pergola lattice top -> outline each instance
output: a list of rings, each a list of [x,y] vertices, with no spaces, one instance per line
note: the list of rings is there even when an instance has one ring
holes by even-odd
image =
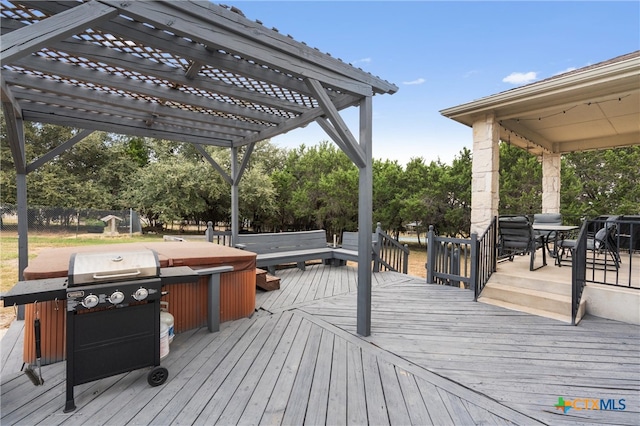
[[[2,91],[5,107],[9,101],[24,120],[141,136],[228,147],[246,145],[305,125],[326,115],[327,106],[338,111],[358,103],[363,97],[398,91],[396,86],[264,26],[246,19],[239,10],[206,2],[136,1],[2,1]]]

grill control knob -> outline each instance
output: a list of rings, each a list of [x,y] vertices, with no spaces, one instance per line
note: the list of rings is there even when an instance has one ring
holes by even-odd
[[[116,291],[109,297],[109,301],[114,305],[115,305],[119,304],[123,302],[125,297],[123,292],[119,291]]]
[[[82,305],[86,308],[92,308],[98,305],[99,301],[99,297],[97,295],[91,294],[90,294],[83,299]]]
[[[133,298],[138,301],[142,301],[142,300],[146,299],[149,293],[147,289],[141,287],[133,294]]]

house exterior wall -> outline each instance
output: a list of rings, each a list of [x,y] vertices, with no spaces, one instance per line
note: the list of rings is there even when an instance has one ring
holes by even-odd
[[[595,316],[619,321],[631,324],[640,325],[640,291],[635,289],[589,283],[584,289],[583,298],[586,302],[586,313]]]

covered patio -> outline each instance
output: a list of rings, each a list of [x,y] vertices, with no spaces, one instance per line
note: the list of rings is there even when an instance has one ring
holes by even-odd
[[[540,158],[542,165],[542,204],[541,213],[560,213],[561,157],[565,153],[613,148],[640,144],[640,50],[543,80],[439,111],[442,115],[473,128],[472,202],[471,231],[481,234],[499,213],[499,141],[517,146]]]
[[[565,153],[640,145],[640,50],[543,80],[440,111],[442,115],[473,128],[472,199],[471,232],[479,236],[500,231],[493,221],[500,216],[499,205],[500,196],[499,177],[500,143],[508,143],[526,150],[539,158],[542,164],[542,204],[539,213],[560,214],[561,158]],[[635,246],[625,250],[621,269],[618,264],[608,278],[584,279],[591,273],[596,273],[597,266],[595,260],[587,267],[585,244],[589,234],[583,231],[580,256],[574,253],[573,262],[579,261],[579,266],[565,282],[552,285],[556,280],[540,280],[542,273],[528,272],[526,280],[538,282],[536,288],[527,288],[516,275],[509,275],[511,265],[507,262],[497,266],[505,275],[502,280],[488,268],[485,272],[485,282],[479,283],[479,292],[483,290],[486,281],[488,291],[480,299],[501,305],[554,317],[556,313],[548,312],[545,306],[558,303],[558,297],[563,299],[562,315],[572,322],[579,321],[582,292],[587,301],[586,310],[600,316],[640,324],[640,294],[637,280],[640,273]],[[633,219],[616,221],[618,229],[626,228],[632,230],[614,238],[627,238],[640,227],[636,211]],[[550,259],[545,269],[554,268],[553,275],[564,276],[554,265],[554,259]],[[486,253],[494,250],[498,240],[493,240]],[[601,222],[589,224],[600,229],[605,223]]]

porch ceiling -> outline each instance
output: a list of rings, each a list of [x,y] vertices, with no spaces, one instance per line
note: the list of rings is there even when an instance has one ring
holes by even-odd
[[[357,104],[366,96],[397,92],[396,86],[262,25],[245,18],[240,10],[207,2],[177,1],[4,1],[1,12],[2,46],[2,102],[17,118],[86,129],[227,147],[237,147],[266,139],[305,125],[324,116],[329,104],[329,114]]]
[[[494,113],[501,126],[501,139],[528,150],[533,154],[560,153],[617,147],[640,144],[640,50],[607,61],[559,75],[545,80],[490,96],[468,103],[440,111],[442,115],[469,126],[478,118],[488,113]]]

